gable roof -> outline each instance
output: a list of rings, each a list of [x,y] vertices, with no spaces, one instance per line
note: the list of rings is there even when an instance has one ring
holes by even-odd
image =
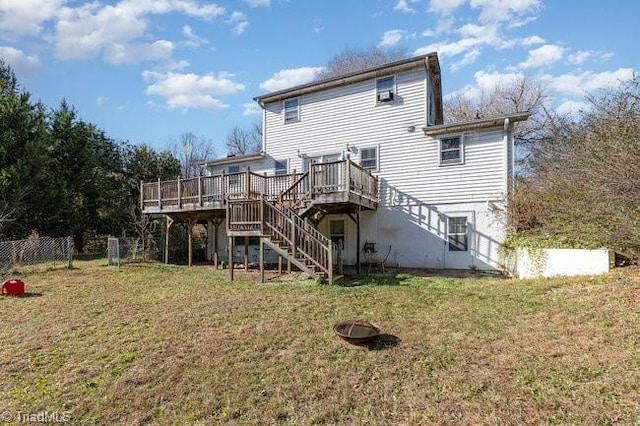
[[[435,101],[436,115],[442,117],[442,96],[440,67],[436,51],[427,54],[400,60],[360,71],[341,75],[297,86],[255,97],[254,100],[262,106],[267,103],[278,101],[324,90],[384,76],[394,73],[423,67],[427,69],[432,80],[435,96]],[[443,122],[440,120],[436,117],[436,122]]]

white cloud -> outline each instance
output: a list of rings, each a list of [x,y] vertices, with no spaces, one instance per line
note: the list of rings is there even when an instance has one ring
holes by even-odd
[[[475,9],[480,9],[479,22],[484,23],[516,22],[522,17],[528,14],[532,14],[538,11],[541,5],[540,0],[513,0],[509,1],[501,0],[470,0],[470,6]],[[532,16],[524,19],[529,22]]]
[[[96,98],[96,105],[100,107],[106,104],[109,100],[109,98],[108,97],[100,96]]]
[[[204,45],[208,44],[209,42],[208,38],[198,36],[189,25],[184,25],[182,31],[183,35],[187,36],[187,41],[183,44],[187,46],[187,47],[194,48]]]
[[[270,0],[243,0],[248,6],[252,8],[261,7],[266,7],[270,6],[271,2]]]
[[[438,19],[437,24],[435,29],[431,29],[425,30],[421,35],[425,37],[430,37],[435,36],[439,34],[451,32],[454,24],[456,20],[451,16],[446,17],[442,17]]]
[[[164,98],[166,108],[174,109],[204,108],[217,110],[229,106],[217,97],[235,93],[244,89],[246,85],[232,81],[234,74],[222,72],[216,75],[211,74],[200,76],[192,73],[184,74],[171,72],[143,71],[142,76],[149,84],[146,90],[146,94]]]
[[[630,80],[633,76],[634,70],[630,68],[621,68],[614,71],[608,71],[597,73],[590,71],[577,74],[566,74],[558,76],[554,76],[547,74],[540,76],[541,80],[557,92],[567,95],[577,95],[581,96],[587,93],[599,90],[618,86],[620,82]]]
[[[479,49],[474,49],[465,53],[465,54],[461,60],[455,63],[451,66],[451,71],[456,71],[463,67],[474,63],[481,53]]]
[[[159,40],[152,43],[128,44],[120,44],[118,43],[105,47],[103,54],[105,61],[114,64],[138,63],[151,60],[167,60],[171,58],[174,47],[172,42],[165,40]]]
[[[462,5],[467,1],[465,0],[431,0],[429,8],[430,11],[435,12],[442,15],[448,15],[452,13],[456,9]]]
[[[242,115],[246,116],[249,115],[257,115],[261,114],[261,109],[259,105],[255,102],[252,102],[248,103],[241,104],[244,109]]]
[[[387,30],[383,35],[382,39],[378,45],[380,47],[388,47],[393,46],[400,42],[406,32],[402,30]]]
[[[396,4],[393,9],[393,10],[406,13],[415,13],[416,11],[408,5],[411,3],[416,3],[420,0],[397,0]]]
[[[479,71],[474,74],[475,83],[467,85],[460,89],[446,95],[445,99],[457,96],[461,96],[468,99],[475,100],[480,100],[484,94],[491,93],[499,86],[508,85],[513,82],[523,78],[523,74],[519,73],[502,73],[495,71],[491,72],[483,71]]]
[[[545,39],[537,35],[535,35],[522,39],[520,42],[521,45],[526,46],[541,44],[545,43]]]
[[[234,11],[231,16],[228,22],[234,26],[232,30],[235,34],[240,35],[244,33],[248,27],[249,23],[248,22],[247,17],[243,12]]]
[[[467,61],[477,59],[480,47],[485,46],[490,46],[500,49],[510,46],[512,42],[504,40],[499,34],[497,25],[483,25],[467,24],[458,29],[458,33],[462,36],[459,40],[452,42],[433,43],[424,47],[417,49],[414,54],[424,54],[435,51],[442,57],[471,53],[467,58]]]
[[[554,63],[562,59],[565,49],[557,45],[547,44],[529,51],[527,60],[519,64],[519,67],[524,68],[540,67]]]
[[[0,46],[0,58],[8,64],[14,70],[16,74],[25,75],[31,75],[39,68],[40,62],[36,56],[26,54],[21,50],[7,46]]]
[[[123,0],[112,5],[103,6],[95,1],[75,8],[63,7],[59,10],[55,27],[54,50],[57,57],[61,59],[88,58],[101,56],[109,62],[118,63],[170,58],[174,46],[171,42],[164,40],[142,43],[136,41],[147,34],[147,15],[179,12],[203,20],[210,20],[224,13],[224,9],[212,3],[200,5],[193,0]]]
[[[303,68],[291,69],[284,69],[276,73],[270,78],[260,84],[260,88],[271,92],[310,82],[314,79],[318,72],[322,70],[322,67],[301,67]]]
[[[4,33],[2,38],[9,36],[14,36],[37,35],[41,33],[43,23],[55,17],[57,13],[63,4],[63,0],[2,0],[0,3],[0,34]]]
[[[561,103],[556,109],[556,112],[562,115],[572,115],[577,113],[581,111],[586,111],[589,109],[589,105],[587,103],[579,101],[565,99]]]

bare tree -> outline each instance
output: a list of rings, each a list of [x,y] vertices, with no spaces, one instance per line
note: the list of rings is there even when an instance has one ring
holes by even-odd
[[[524,76],[511,81],[499,83],[492,89],[488,91],[481,91],[478,96],[469,96],[461,93],[445,98],[443,105],[445,122],[450,123],[462,121],[468,121],[479,118],[487,118],[523,112],[528,112],[532,114],[527,121],[518,123],[514,131],[514,140],[516,147],[517,162],[520,167],[520,172],[526,170],[542,142],[550,137],[551,131],[550,97],[543,83],[528,76]]]
[[[553,118],[549,127],[550,137],[540,143],[532,159],[530,173],[516,191],[518,212],[511,212],[512,228],[521,233],[549,238],[555,243],[564,241],[589,247],[608,247],[640,260],[640,79],[635,77],[629,81],[621,82],[620,86],[587,97],[588,108],[570,117]]]
[[[175,157],[179,159],[181,166],[181,174],[183,178],[190,178],[202,175],[205,169],[203,165],[199,164],[202,161],[210,159],[215,156],[215,150],[211,140],[202,136],[198,137],[193,132],[187,132],[180,135],[177,141],[174,142],[172,151]]]
[[[374,47],[364,50],[358,50],[347,46],[345,49],[330,59],[325,68],[316,75],[316,80],[321,80],[337,76],[360,71],[406,58],[407,56],[405,49],[384,49],[380,47]]]
[[[234,125],[226,136],[226,146],[228,155],[242,155],[260,152],[262,145],[262,125],[259,123],[255,123],[248,128],[244,128],[237,125]]]

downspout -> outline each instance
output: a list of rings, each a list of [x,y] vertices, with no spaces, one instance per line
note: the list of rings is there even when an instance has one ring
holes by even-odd
[[[265,104],[261,101],[257,99],[254,99],[262,109],[262,152],[266,154],[266,111]]]
[[[505,118],[503,127],[504,133],[505,164],[505,194],[507,197],[507,199],[512,192],[514,183],[512,177],[514,173],[514,151],[512,142],[510,134],[510,130],[511,124],[509,118]]]

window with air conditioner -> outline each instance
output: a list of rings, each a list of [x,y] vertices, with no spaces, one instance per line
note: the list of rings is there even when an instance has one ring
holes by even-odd
[[[393,76],[381,78],[376,80],[376,103],[387,103],[395,101],[395,94],[396,90],[395,83],[395,77]]]

